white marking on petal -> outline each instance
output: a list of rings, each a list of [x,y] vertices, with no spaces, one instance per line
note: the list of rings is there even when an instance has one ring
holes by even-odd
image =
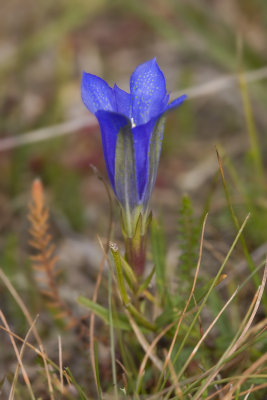
[[[131,119],[130,117],[132,127],[134,128],[136,125],[134,122],[134,120],[132,116]]]

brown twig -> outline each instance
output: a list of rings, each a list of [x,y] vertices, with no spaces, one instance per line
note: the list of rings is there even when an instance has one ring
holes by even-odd
[[[9,396],[9,400],[13,400],[14,399],[14,395],[16,384],[18,377],[20,366],[20,361],[22,361],[23,356],[26,345],[27,342],[31,332],[36,323],[38,316],[39,315],[37,315],[29,329],[25,337],[19,353],[20,357],[20,360],[18,360],[18,363],[15,372],[11,388]]]
[[[29,326],[33,326],[32,330],[40,349],[40,356],[41,356],[44,363],[44,367],[47,379],[49,392],[51,400],[54,400],[54,393],[49,369],[48,364],[47,362],[48,358],[45,351],[40,337],[37,330],[33,324],[33,320],[28,310],[23,301],[14,287],[4,273],[0,268],[0,277],[3,282],[24,314]]]
[[[35,398],[31,385],[28,375],[22,362],[21,356],[13,336],[11,335],[9,335],[10,339],[11,342],[13,347],[19,364],[21,369],[23,378],[28,389],[30,396],[32,400],[35,400]],[[6,329],[10,330],[9,326],[5,317],[2,311],[0,309],[0,318],[1,318]],[[12,391],[10,394],[12,395]]]

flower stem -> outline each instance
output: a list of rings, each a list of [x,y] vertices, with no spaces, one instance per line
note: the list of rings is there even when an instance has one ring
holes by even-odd
[[[141,235],[138,237],[129,238],[129,237],[125,238],[126,254],[126,259],[134,271],[137,276],[138,277],[142,276],[144,272],[145,267],[146,255],[146,233],[145,235]]]

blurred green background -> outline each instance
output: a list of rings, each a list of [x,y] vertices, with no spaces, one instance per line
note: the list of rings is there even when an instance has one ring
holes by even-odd
[[[80,99],[80,80],[82,69],[101,76],[111,84],[116,83],[127,89],[130,74],[138,64],[155,56],[166,77],[168,90],[174,92],[210,82],[219,77],[237,72],[240,66],[238,43],[242,42],[242,66],[245,71],[265,66],[267,56],[266,47],[266,30],[267,8],[265,1],[181,1],[107,1],[101,0],[55,1],[18,1],[12,0],[1,5],[0,24],[0,129],[1,139],[21,135],[34,129],[49,126],[81,117],[88,113]],[[1,172],[0,183],[3,194],[7,193],[13,198],[27,192],[31,179],[38,175],[53,192],[56,202],[75,230],[82,230],[86,219],[84,213],[92,194],[90,188],[90,163],[95,164],[105,173],[97,124],[93,128],[75,132],[70,136],[48,140],[1,153]],[[221,141],[231,148],[233,142],[237,148],[247,140],[245,119],[238,84],[231,87],[187,102],[181,111],[175,112],[168,123],[163,152],[168,165],[165,171],[163,165],[159,178],[159,184],[179,188],[179,176],[213,151],[213,145]],[[250,87],[258,125],[263,137],[262,146],[266,145],[265,134],[266,81],[261,81]],[[78,196],[69,196],[75,192]]]
[[[0,131],[1,139],[20,136],[34,129],[53,126],[61,122],[76,120],[88,114],[80,99],[80,80],[82,69],[106,78],[111,85],[115,82],[127,91],[130,74],[137,65],[155,56],[166,77],[168,91],[173,92],[186,90],[238,71],[242,63],[243,70],[252,70],[265,66],[267,56],[266,45],[266,30],[267,8],[265,1],[187,1],[107,1],[101,0],[55,1],[12,1],[2,3],[0,19]],[[24,203],[19,201],[28,191],[31,180],[39,175],[52,193],[54,206],[59,209],[75,231],[81,231],[95,222],[93,215],[98,211],[95,198],[101,202],[104,195],[91,172],[89,164],[94,164],[105,174],[98,128],[96,124],[60,138],[56,137],[30,145],[21,146],[7,151],[1,151],[0,165],[1,169],[0,186],[3,199],[0,211],[7,220],[6,208],[17,207]],[[177,193],[186,190],[199,191],[199,184],[195,181],[183,183],[188,177],[185,173],[197,166],[208,157],[215,155],[213,148],[214,144],[222,143],[237,156],[243,155],[249,145],[243,107],[237,83],[208,95],[201,94],[195,99],[189,99],[182,109],[174,113],[168,122],[163,151],[163,162],[159,172],[158,187],[168,191],[168,196],[161,196],[177,205]],[[249,86],[256,122],[262,137],[262,151],[266,145],[266,80]]]
[[[96,235],[105,236],[107,231],[107,209],[108,201],[103,184],[93,173],[90,164],[94,165],[106,176],[98,123],[89,123],[67,135],[57,136],[58,124],[82,119],[89,114],[80,100],[80,78],[83,70],[101,76],[112,85],[116,83],[127,91],[130,74],[138,64],[155,57],[166,78],[168,92],[189,93],[188,101],[170,116],[166,126],[162,158],[152,202],[154,214],[161,219],[166,233],[168,264],[173,267],[177,261],[177,221],[182,196],[185,192],[192,198],[193,212],[198,218],[205,210],[210,212],[207,236],[211,241],[204,273],[209,274],[218,264],[218,257],[225,252],[235,233],[220,180],[217,175],[216,144],[224,158],[227,181],[237,215],[243,220],[248,211],[252,211],[252,218],[248,226],[247,239],[249,250],[253,252],[265,245],[267,218],[266,175],[267,84],[265,77],[248,84],[249,111],[244,108],[244,93],[240,89],[237,79],[217,87],[218,79],[245,71],[256,71],[267,66],[267,0],[113,0],[56,0],[10,0],[1,3],[0,28],[0,263],[35,312],[41,304],[31,300],[38,297],[33,286],[33,278],[28,259],[27,213],[31,184],[35,177],[40,177],[45,185],[48,203],[51,209],[53,230],[64,270],[66,288],[72,287],[74,300],[78,292],[91,294],[99,257]],[[38,142],[18,145],[20,138],[31,131],[50,126],[54,136]],[[23,330],[22,322],[10,304],[5,306],[7,314],[16,315],[19,330]],[[119,240],[118,210],[115,210],[115,237]],[[7,151],[2,147],[10,138],[13,144]],[[244,257],[241,251],[235,256],[238,262]],[[258,141],[253,149],[253,132]],[[261,178],[257,167],[257,158],[262,172]],[[212,86],[207,94],[205,84]]]

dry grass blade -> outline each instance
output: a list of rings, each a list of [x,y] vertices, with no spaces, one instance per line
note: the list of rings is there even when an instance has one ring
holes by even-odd
[[[165,336],[165,335],[176,323],[176,321],[174,321],[164,328],[154,339],[147,349],[144,357],[140,366],[138,374],[136,387],[138,388],[140,385],[141,380],[143,375],[145,371],[146,364],[154,348],[161,338]]]
[[[183,394],[179,384],[179,382],[175,369],[170,359],[168,362],[168,366],[170,373],[171,378],[173,382],[172,387],[173,387],[175,392],[178,399],[183,399]],[[164,351],[165,355],[166,358],[167,356],[167,351]]]
[[[248,390],[246,390],[242,392],[240,392],[240,396],[245,395],[247,395],[246,398],[243,399],[246,400],[247,396],[251,394],[253,392],[254,392],[258,391],[262,389],[266,389],[267,387],[267,383],[263,383],[265,384],[260,384],[251,388]]]
[[[220,389],[213,393],[204,400],[210,400],[216,398],[217,395],[220,395],[225,392],[226,389],[233,386],[233,382],[238,379],[239,379],[239,376],[233,376],[231,382],[225,386],[221,387]],[[247,395],[247,394],[266,387],[267,386],[267,382],[266,384],[260,384],[256,386],[255,386],[251,389],[244,390],[244,391],[239,393],[239,396]],[[267,376],[252,375],[251,376],[247,376],[247,378],[252,378],[250,379],[256,378],[260,378],[265,379],[266,377]]]
[[[241,343],[249,329],[254,319],[260,305],[266,283],[267,277],[267,259],[266,257],[266,262],[262,280],[260,287],[259,287],[255,305],[252,313],[246,326],[240,336],[235,345],[235,349],[240,346]]]
[[[29,378],[23,364],[20,354],[13,336],[11,335],[9,335],[10,339],[19,364],[21,369],[23,378],[28,389],[30,396],[32,400],[35,400],[35,398],[31,385]],[[2,311],[0,309],[0,318],[1,318],[6,329],[10,330],[9,326],[4,315]],[[12,396],[13,388],[12,391],[10,394],[12,397],[10,397],[9,395],[10,400],[13,396]]]
[[[186,304],[179,320],[177,326],[174,336],[167,355],[164,364],[162,373],[163,373],[171,357],[172,352],[179,332],[180,326],[183,320],[186,313],[188,307],[193,296],[196,284],[199,271],[202,257],[203,241],[204,237],[205,227],[207,218],[207,214],[203,222],[200,244],[200,246],[199,255],[196,270],[192,287],[190,294],[187,300]]]
[[[263,334],[267,329],[267,318],[265,318],[265,319],[258,324],[258,325],[262,325],[260,329],[257,330],[257,332],[256,337],[257,337]]]
[[[204,341],[222,314],[234,298],[236,295],[238,291],[238,289],[237,288],[230,298],[222,308],[216,316],[214,320],[212,322],[195,347],[179,372],[178,376],[177,374],[177,379],[180,379],[187,367],[192,360],[199,349],[200,346]]]
[[[129,374],[129,373],[125,367],[119,359],[116,359],[116,363],[120,366],[126,377],[127,376],[128,378]]]
[[[251,393],[252,393],[252,389],[254,388],[254,384],[252,384],[249,390],[244,398],[244,400],[247,400]]]
[[[226,183],[223,167],[223,164],[219,153],[216,147],[216,152],[221,176],[226,200],[233,222],[237,230],[241,229],[240,228],[240,225],[236,214],[234,210],[229,192],[228,187]],[[260,280],[258,275],[254,274],[255,268],[255,266],[252,259],[247,247],[247,245],[243,235],[240,235],[240,240],[245,257],[251,272],[252,274],[253,272],[252,278],[257,288],[260,284]]]
[[[138,340],[140,344],[150,359],[159,371],[163,371],[162,370],[163,365],[161,360],[154,354],[153,354],[151,350],[149,351],[150,346],[146,339],[135,322],[128,310],[125,310],[125,312],[133,329]]]
[[[33,326],[32,330],[40,349],[40,356],[42,357],[44,364],[45,371],[48,384],[48,387],[50,396],[50,400],[54,400],[54,392],[47,362],[47,357],[40,337],[38,333],[38,332],[33,324],[33,320],[29,312],[21,298],[14,287],[8,279],[4,273],[2,269],[0,269],[0,277],[3,282],[22,311],[29,325],[29,326]]]
[[[38,315],[37,315],[29,329],[22,344],[20,352],[20,360],[22,360],[25,348],[30,334],[37,321]],[[16,384],[18,377],[20,366],[19,360],[18,362],[12,384],[9,397],[9,400],[13,400]]]
[[[212,372],[205,382],[193,397],[193,400],[197,400],[201,398],[201,396],[206,389],[217,375],[223,366],[225,361],[235,353],[235,352],[242,343],[246,334],[248,331],[253,321],[259,307],[264,290],[266,282],[267,276],[267,258],[261,285],[257,291],[252,302],[251,306],[249,310],[250,316],[248,320],[237,339],[233,341],[220,359],[216,365],[212,370]],[[252,309],[251,314],[250,311],[251,307]],[[263,356],[267,356],[266,354]]]
[[[25,339],[21,337],[4,326],[0,324],[0,329],[7,333],[29,348],[30,349],[34,351],[38,356],[43,357],[44,355],[44,354],[30,343],[26,341],[25,340]],[[46,354],[46,360],[56,371],[58,368],[58,367]]]
[[[238,382],[233,385],[225,397],[224,400],[231,400],[235,391],[240,388],[242,384],[246,381],[247,377],[253,372],[258,369],[261,365],[266,363],[267,361],[267,353],[265,353],[257,360],[245,371],[243,372],[242,376],[238,381]]]
[[[65,392],[64,391],[63,374],[63,370],[62,353],[62,346],[61,337],[59,334],[58,338],[58,342],[59,358],[59,365],[60,381],[60,385],[61,393]]]

